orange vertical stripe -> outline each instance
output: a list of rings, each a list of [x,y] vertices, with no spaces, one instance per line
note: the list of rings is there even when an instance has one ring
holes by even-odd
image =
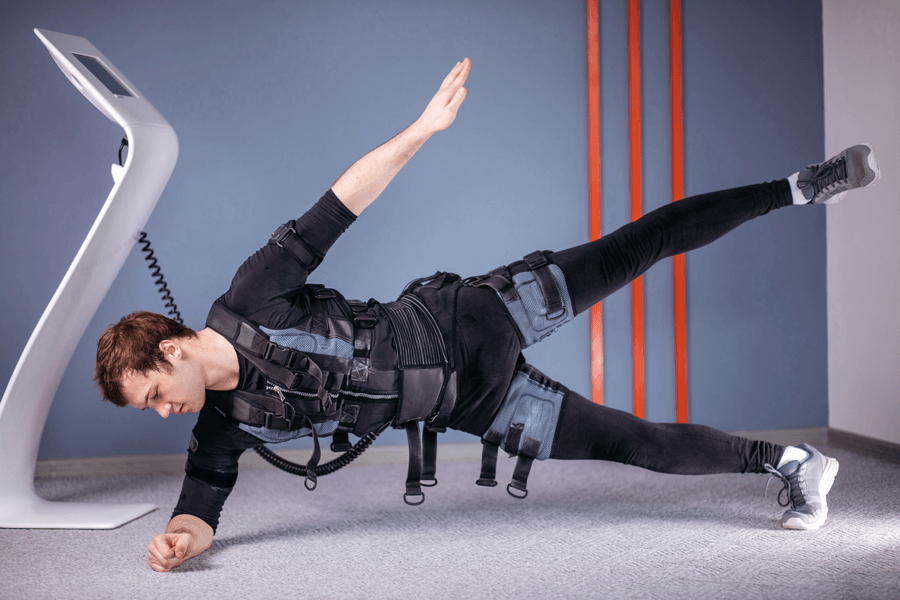
[[[672,190],[673,202],[684,197],[683,171],[683,117],[681,8],[679,0],[670,0],[670,91],[671,95],[670,110],[672,127],[671,136]],[[678,254],[673,261],[674,325],[675,348],[676,404],[676,421],[680,423],[688,423],[687,387],[686,320],[684,254]]]
[[[639,219],[642,215],[641,128],[640,30],[640,0],[628,0],[628,65],[631,192],[631,221]],[[631,285],[632,291],[633,376],[634,395],[633,413],[643,419],[645,414],[643,308],[643,292],[642,277],[638,277]]]
[[[599,23],[598,0],[586,0],[587,26],[588,135],[589,217],[589,240],[593,241],[601,237],[600,136],[599,60]],[[603,405],[603,377],[602,302],[592,306],[590,314],[591,382],[592,402]]]

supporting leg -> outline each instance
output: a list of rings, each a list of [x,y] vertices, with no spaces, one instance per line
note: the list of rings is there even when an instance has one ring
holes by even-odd
[[[565,460],[591,459],[612,461],[637,466],[658,472],[689,475],[721,473],[766,473],[765,464],[777,465],[785,447],[766,442],[750,440],[728,434],[707,426],[690,424],[652,423],[625,412],[593,403],[570,390],[562,414],[550,458]]]

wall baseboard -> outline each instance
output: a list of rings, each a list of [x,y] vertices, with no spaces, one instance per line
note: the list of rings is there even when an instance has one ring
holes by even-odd
[[[95,457],[41,460],[37,461],[35,479],[52,479],[150,475],[161,474],[183,474],[186,458],[186,454],[112,457]],[[782,445],[796,445],[808,443],[814,446],[832,445],[878,459],[900,464],[900,445],[830,428],[815,428],[731,432],[735,435]],[[404,445],[370,447],[349,466],[372,464],[406,463],[408,459],[408,448]],[[438,445],[438,457],[439,461],[454,460],[478,460],[481,456],[482,447],[480,443],[447,443]],[[274,469],[253,451],[249,449],[240,459],[240,470]],[[307,461],[311,450],[279,450],[275,447],[277,454],[292,462],[303,464]],[[325,446],[322,450],[321,465],[339,456]]]
[[[734,435],[754,440],[764,441],[783,446],[797,446],[801,444],[807,443],[815,447],[827,444],[827,427],[814,428],[783,429],[773,430],[739,431],[729,432]]]
[[[187,454],[155,455],[37,460],[35,479],[52,479],[171,474],[184,474]],[[407,463],[409,456],[406,444],[370,447],[346,468],[350,468],[357,465],[376,464]],[[481,443],[438,443],[438,457],[439,461],[454,460],[481,459]],[[239,460],[240,470],[275,469],[251,449],[246,451]],[[280,456],[292,462],[305,465],[313,449],[291,450],[280,450],[274,445],[269,447]],[[326,444],[321,450],[322,455],[319,464],[327,463],[343,453],[332,453]]]
[[[884,461],[900,464],[900,444],[885,441],[838,429],[828,428],[827,439],[828,444]]]

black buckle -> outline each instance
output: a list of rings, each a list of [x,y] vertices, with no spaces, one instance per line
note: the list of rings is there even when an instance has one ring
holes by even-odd
[[[533,271],[537,269],[545,266],[549,264],[549,262],[546,257],[540,251],[536,251],[524,257],[524,261],[529,267]]]
[[[355,325],[360,328],[369,328],[374,327],[377,322],[377,318],[369,314],[363,313],[354,313],[353,317]]]
[[[293,422],[296,417],[296,411],[292,405],[286,402],[283,402],[283,410],[284,416],[282,417],[287,423],[287,429],[292,429]],[[290,409],[290,418],[287,417],[288,409]]]
[[[488,276],[498,276],[502,278],[507,281],[512,281],[511,275],[507,266],[501,266],[496,268],[489,271]]]
[[[272,361],[284,366],[289,369],[293,369],[299,365],[305,356],[301,353],[288,348],[282,347],[275,343],[267,340],[260,355],[263,360]],[[278,357],[274,357],[276,353],[280,353]]]
[[[299,369],[303,367],[299,365],[302,361],[303,355],[299,353],[294,351],[290,351],[287,359],[284,366],[289,369],[293,369],[296,367]]]
[[[336,293],[334,289],[324,288],[315,291],[315,299],[331,299],[336,297]]]
[[[286,240],[291,234],[296,235],[296,230],[291,227],[286,227],[283,225],[273,234],[273,238],[275,238],[275,242],[279,247],[283,247],[282,242]]]
[[[417,493],[408,491],[403,494],[404,502],[408,505],[412,506],[416,506],[420,505],[424,502],[425,496],[421,491]],[[417,502],[412,502],[407,498],[411,497],[415,497],[417,496],[421,496],[421,500]]]
[[[272,427],[273,422],[275,418],[280,418],[285,420],[287,424],[287,429],[291,429],[295,418],[296,418],[296,412],[293,406],[285,402],[284,403],[283,415],[278,415],[272,412],[266,411],[264,413],[263,426],[268,429]],[[289,411],[291,415],[289,419],[287,416]]]
[[[523,489],[516,486],[514,482],[507,485],[507,490],[509,495],[517,499],[523,500],[527,497],[528,493],[527,489]],[[512,489],[516,489],[520,491],[524,492],[524,494],[520,496],[512,492]]]

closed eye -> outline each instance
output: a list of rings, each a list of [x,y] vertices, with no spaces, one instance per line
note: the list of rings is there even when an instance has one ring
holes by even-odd
[[[148,404],[151,401],[156,399],[158,395],[158,389],[154,392],[154,396],[148,400]],[[146,407],[141,409],[139,409],[143,411],[148,409],[150,407],[148,406]]]

